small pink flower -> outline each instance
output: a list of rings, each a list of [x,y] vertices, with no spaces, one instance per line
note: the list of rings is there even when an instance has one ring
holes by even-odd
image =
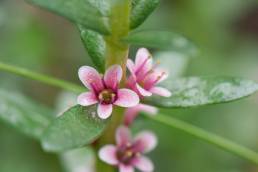
[[[152,150],[156,147],[157,143],[157,139],[155,135],[149,131],[145,131],[138,134],[135,138],[136,139],[131,139],[131,137],[129,129],[125,127],[120,127],[117,129],[116,136],[116,141],[117,145],[116,146],[112,145],[107,145],[100,149],[99,154],[100,159],[105,162],[111,165],[117,166],[119,168],[119,172],[134,172],[134,166],[138,169],[143,172],[151,172],[154,170],[154,166],[152,162],[146,157],[142,155]]]
[[[105,119],[109,117],[112,113],[113,105],[124,107],[131,107],[136,106],[139,102],[139,98],[137,94],[132,90],[123,88],[121,89],[118,88],[122,77],[122,68],[118,65],[112,65],[106,72],[103,78],[94,68],[88,66],[84,66],[80,68],[78,73],[81,81],[89,90],[89,92],[86,92],[79,95],[77,99],[78,104],[83,106],[87,106],[92,105],[98,103],[97,113],[100,118]]]
[[[131,74],[127,82],[127,86],[132,89],[142,97],[149,96],[153,94],[160,95],[160,96],[169,97],[171,96],[171,92],[165,88],[156,86],[159,83],[167,78],[167,76],[166,72],[156,68],[157,65],[153,65],[153,61],[150,54],[147,49],[143,48],[142,48],[140,49],[139,49],[136,55],[135,64],[132,60],[128,59],[127,64],[127,66]]]
[[[150,115],[157,115],[155,114],[159,111],[158,110],[156,107],[144,104],[139,104],[135,106],[130,108],[127,108],[125,112],[124,125],[129,126],[132,124],[135,119],[139,114],[141,112],[145,112],[149,114]]]

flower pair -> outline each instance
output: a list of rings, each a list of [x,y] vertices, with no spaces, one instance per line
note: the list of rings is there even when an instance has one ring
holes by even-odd
[[[153,61],[147,49],[142,48],[138,50],[136,57],[135,64],[132,60],[128,60],[127,66],[131,74],[127,81],[126,88],[119,88],[119,84],[122,78],[122,68],[118,65],[112,65],[105,73],[103,77],[93,68],[88,66],[84,66],[79,69],[79,77],[82,82],[89,90],[89,92],[82,93],[78,98],[78,104],[85,106],[93,105],[98,103],[97,113],[100,118],[105,119],[109,117],[112,113],[113,105],[129,108],[133,108],[134,107],[138,109],[142,107],[147,108],[143,105],[138,105],[141,98],[155,94],[162,96],[168,97],[172,94],[166,89],[155,85],[167,78],[167,74],[163,70],[158,69],[156,65],[153,65]],[[151,111],[147,109],[146,111]]]

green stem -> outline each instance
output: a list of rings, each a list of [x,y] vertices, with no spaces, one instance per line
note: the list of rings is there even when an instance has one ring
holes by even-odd
[[[152,116],[144,114],[146,118],[147,117],[155,121],[166,125],[182,131],[192,136],[221,148],[240,157],[248,160],[256,164],[258,164],[258,153],[255,152],[243,146],[233,142],[215,134],[206,131],[193,125],[188,123],[172,117],[168,117],[165,115],[159,114],[155,116]]]
[[[79,86],[63,80],[57,79],[53,77],[48,76],[31,71],[27,69],[10,65],[0,62],[0,70],[8,72],[25,77],[31,79],[36,80],[43,83],[53,86],[57,87],[74,92],[78,92],[79,93],[85,91],[85,88]]]
[[[123,87],[125,83],[126,77],[126,62],[128,57],[129,47],[127,44],[121,42],[121,38],[127,36],[129,32],[130,22],[131,0],[112,0],[112,6],[110,20],[111,31],[111,35],[105,37],[106,45],[106,68],[107,68],[115,64],[119,64],[123,70],[123,77],[120,86]],[[107,144],[111,144],[115,142],[115,133],[118,126],[122,124],[123,118],[124,108],[115,107],[112,113],[111,121],[110,121],[109,125],[106,130],[98,141],[97,149]],[[105,171],[111,172],[115,170],[115,169],[108,165],[101,162],[97,158],[96,172],[101,172]]]
[[[154,116],[144,115],[148,118],[155,121],[166,125],[182,131],[192,136],[202,140],[208,143],[216,146],[224,150],[234,154],[240,157],[248,160],[258,165],[258,153],[243,146],[238,144],[219,136],[212,133],[206,131],[193,125],[175,118],[166,116],[161,114],[158,115]],[[72,83],[55,78],[45,75],[33,72],[29,70],[9,65],[0,62],[0,70],[16,74],[22,76],[50,85],[54,86],[71,91],[77,92],[81,92],[84,88]],[[121,116],[121,112],[116,112],[120,113]],[[107,172],[111,172],[111,170]]]

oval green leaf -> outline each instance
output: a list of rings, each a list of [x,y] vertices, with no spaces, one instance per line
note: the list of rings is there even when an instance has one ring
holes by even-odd
[[[54,117],[54,116],[51,115],[52,113],[49,109],[38,104],[27,98],[21,94],[10,91],[4,89],[0,89],[0,119],[9,125],[28,136],[33,138],[40,139],[40,138],[42,134],[45,129],[49,124]]]
[[[107,1],[99,0],[26,0],[29,2],[51,11],[55,13],[65,17],[75,23],[83,25],[86,28],[95,30],[104,34],[108,34],[110,30],[109,25],[109,4]]]
[[[97,117],[96,108],[95,106],[88,107],[84,107],[77,105],[68,110],[62,115],[53,121],[49,126],[44,133],[41,141],[43,146],[44,150],[51,152],[60,152],[68,150],[73,148],[77,148],[91,143],[101,135],[105,128],[108,120],[103,120]]]
[[[248,80],[239,78],[229,77],[191,77],[187,78],[184,78],[176,80],[171,80],[167,81],[162,84],[165,88],[169,89],[172,93],[171,97],[167,98],[156,96],[152,97],[151,99],[147,100],[150,103],[160,107],[164,107],[169,108],[173,107],[177,108],[184,107],[190,107],[211,104],[222,103],[232,101],[248,96],[252,94],[258,90],[258,84],[253,81]]]
[[[144,31],[139,31],[130,33],[127,37],[121,40],[127,43],[146,47],[155,48],[164,50],[168,50],[178,52],[192,56],[197,54],[197,50],[193,43],[186,38],[182,36],[182,35],[167,31],[154,31],[146,30]]]
[[[86,29],[81,26],[79,26],[80,34],[81,34],[81,38],[83,42],[84,46],[88,53],[93,63],[99,71],[99,72],[104,73],[105,69],[105,57],[106,47],[106,43],[103,37],[103,36],[96,32],[89,30]]]
[[[132,0],[132,7],[130,19],[130,28],[133,29],[134,29],[141,25],[147,18],[155,9],[158,5],[159,4],[159,0]]]

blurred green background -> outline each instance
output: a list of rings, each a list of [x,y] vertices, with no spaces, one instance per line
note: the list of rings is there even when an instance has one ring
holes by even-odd
[[[184,34],[192,40],[199,47],[200,55],[190,61],[185,73],[186,76],[196,76],[219,75],[240,76],[258,81],[258,0],[252,0],[161,0],[161,4],[141,27],[141,28],[170,30]],[[77,76],[77,69],[82,65],[91,63],[82,45],[77,29],[70,23],[62,18],[27,4],[19,0],[0,0],[0,61],[24,67],[71,81],[79,83]],[[154,160],[157,172],[258,172],[258,168],[250,163],[215,147],[197,140],[183,133],[150,121],[139,120],[135,125],[135,130],[147,128],[156,132],[159,138],[159,147],[149,155]],[[258,95],[236,102],[220,105],[216,105],[180,110],[162,109],[166,114],[175,116],[208,130],[247,146],[258,151]],[[47,172],[56,172],[65,171],[62,161],[56,155],[44,153],[41,148],[39,143],[24,136],[5,124],[0,122],[0,172]],[[52,108],[56,108],[57,100],[62,90],[57,89],[15,76],[0,72],[0,87],[6,87],[14,90],[18,90]],[[72,172],[84,172],[78,169]]]

